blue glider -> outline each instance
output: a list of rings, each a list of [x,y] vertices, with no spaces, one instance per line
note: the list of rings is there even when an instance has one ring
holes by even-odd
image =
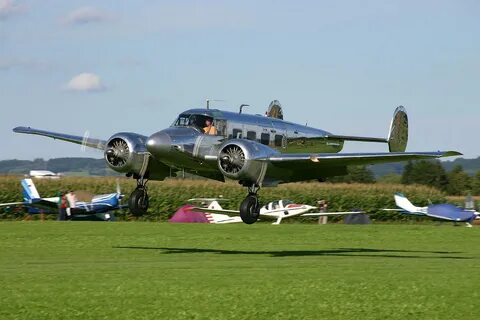
[[[425,216],[441,220],[455,222],[465,222],[469,228],[473,220],[479,218],[480,213],[473,210],[464,209],[451,204],[434,204],[424,207],[420,207],[413,205],[402,193],[396,193],[394,197],[396,205],[402,209],[393,209],[393,210],[412,215]],[[388,211],[392,209],[384,209]]]

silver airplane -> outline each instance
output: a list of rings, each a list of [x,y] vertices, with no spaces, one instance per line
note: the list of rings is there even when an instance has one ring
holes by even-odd
[[[323,130],[289,122],[283,120],[283,113],[280,103],[275,100],[270,105],[265,116],[242,113],[242,105],[239,112],[231,112],[208,108],[192,109],[182,112],[170,127],[148,136],[129,132],[116,133],[107,140],[102,140],[35,129],[28,127],[17,127],[12,130],[19,133],[39,135],[74,143],[102,150],[107,164],[112,169],[136,180],[138,185],[129,198],[129,207],[132,213],[141,215],[147,211],[149,204],[147,189],[147,180],[163,180],[179,170],[219,181],[235,180],[248,189],[248,194],[240,205],[240,215],[243,222],[249,224],[256,222],[259,216],[260,205],[257,193],[262,186],[275,186],[281,183],[315,180],[323,181],[330,176],[346,175],[349,165],[362,165],[411,160],[436,158],[461,155],[454,151],[420,152],[405,152],[408,138],[408,118],[404,107],[396,107],[387,138],[379,138],[336,135]],[[354,141],[384,143],[388,144],[389,152],[379,153],[339,153],[342,149],[345,141]]]

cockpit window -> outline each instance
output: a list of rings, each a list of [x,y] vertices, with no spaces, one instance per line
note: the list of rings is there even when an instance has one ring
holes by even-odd
[[[181,114],[174,123],[173,126],[189,126],[189,119],[190,115],[188,114]]]
[[[278,209],[280,208],[280,204],[279,201],[273,201],[271,204],[272,210]]]
[[[218,131],[215,126],[215,122],[213,118],[209,116],[204,115],[192,114],[181,114],[174,123],[173,126],[177,126],[193,127],[203,133],[211,135],[217,135]]]

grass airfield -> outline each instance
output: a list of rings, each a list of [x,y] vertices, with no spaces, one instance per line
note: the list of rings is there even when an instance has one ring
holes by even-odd
[[[137,223],[36,222],[0,222],[0,319],[479,319],[480,315],[478,304],[480,300],[480,228],[453,227],[449,224],[437,225],[368,225],[356,226],[336,224],[323,226],[296,224],[215,225],[197,224]]]

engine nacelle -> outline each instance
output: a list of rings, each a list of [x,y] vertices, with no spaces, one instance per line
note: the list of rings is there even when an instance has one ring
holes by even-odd
[[[118,133],[112,136],[108,141],[105,149],[104,156],[107,163],[110,168],[118,172],[136,175],[138,175],[147,169],[143,167],[148,165],[145,143],[146,137],[135,133],[121,132],[123,133]]]
[[[267,170],[268,162],[258,161],[254,160],[255,158],[271,156],[277,152],[269,147],[254,141],[241,139],[234,139],[226,142],[219,147],[220,151],[218,157],[218,165],[221,172],[227,178],[240,181],[244,184],[248,184],[252,183],[261,184],[265,176]]]

